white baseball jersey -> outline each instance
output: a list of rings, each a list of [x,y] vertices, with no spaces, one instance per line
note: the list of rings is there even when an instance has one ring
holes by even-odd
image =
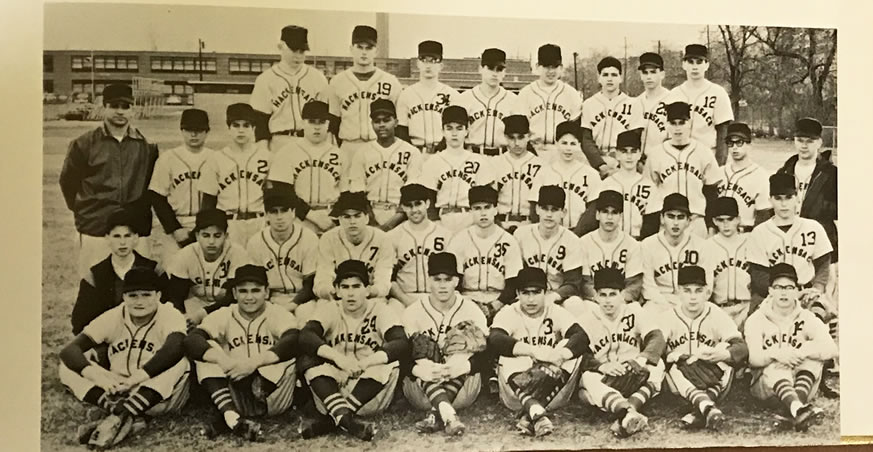
[[[569,229],[575,227],[581,215],[585,212],[587,203],[595,201],[599,195],[601,182],[600,174],[588,164],[578,161],[567,163],[557,159],[542,169],[534,180],[528,200],[532,202],[537,202],[540,187],[547,185],[557,185],[564,190],[566,197],[566,214],[561,224]]]
[[[777,227],[772,219],[760,224],[749,234],[748,255],[749,262],[768,268],[780,262],[791,264],[796,270],[799,284],[805,285],[811,282],[816,272],[812,261],[834,251],[821,224],[814,220],[803,218],[795,218],[793,223],[786,232]]]
[[[763,351],[772,350],[796,350],[808,343],[832,342],[828,327],[810,311],[797,306],[793,312],[785,317],[774,315],[770,302],[766,302],[746,319],[743,333],[749,342],[759,344]]]
[[[316,270],[318,247],[318,238],[315,233],[296,222],[288,239],[281,244],[276,242],[271,233],[269,227],[265,228],[259,233],[250,238],[247,244],[247,251],[251,259],[255,264],[266,268],[269,288],[273,291],[289,294],[296,293],[302,289],[304,277],[314,274]]]
[[[755,211],[772,208],[769,197],[769,174],[765,169],[754,163],[744,169],[737,171],[732,170],[730,161],[721,168],[723,176],[721,181],[718,185],[718,196],[732,197],[737,201],[741,226],[755,226]]]
[[[734,117],[729,96],[724,88],[705,79],[700,89],[693,89],[687,81],[672,89],[664,101],[666,105],[679,101],[687,103],[691,106],[691,137],[711,149],[715,148],[717,136],[715,126],[726,122],[733,121]]]
[[[371,299],[365,299],[364,314],[358,318],[345,314],[342,307],[342,302],[332,302],[321,305],[315,312],[313,320],[320,323],[324,331],[324,340],[327,345],[345,356],[360,360],[367,358],[380,350],[385,341],[385,334],[392,328],[396,326],[402,327],[399,313],[393,311],[383,299]]]
[[[469,189],[474,186],[488,185],[494,182],[494,170],[488,157],[467,151],[444,150],[435,154],[428,159],[427,165],[423,167],[421,178],[421,184],[437,192],[436,207],[469,207],[468,194]]]
[[[670,246],[662,231],[641,241],[641,250],[643,266],[643,299],[648,300],[665,299],[664,295],[674,295],[679,293],[678,272],[681,267],[695,265],[702,267],[706,271],[707,285],[712,288],[713,275],[712,258],[713,253],[709,249],[709,244],[702,238],[686,230],[685,237],[675,246]],[[669,298],[665,297],[670,301],[676,301]]]
[[[645,337],[651,332],[660,329],[655,318],[637,303],[629,303],[619,306],[614,319],[609,319],[595,302],[585,301],[587,308],[580,317],[580,324],[588,336],[590,341],[589,347],[598,363],[616,362],[620,363],[637,358],[642,350]]]
[[[518,95],[519,109],[529,120],[532,140],[546,144],[554,144],[556,140],[555,133],[557,125],[563,122],[572,120],[579,117],[582,111],[582,96],[575,88],[564,82],[559,80],[551,87],[546,87],[539,81],[534,81],[520,90]]]
[[[138,326],[133,324],[128,314],[126,306],[122,303],[100,315],[86,326],[82,332],[97,344],[107,344],[110,369],[112,373],[129,376],[146,364],[164,344],[168,336],[173,333],[186,334],[186,324],[185,317],[169,303],[159,303],[155,315],[146,325]]]
[[[263,187],[270,169],[271,155],[270,151],[259,146],[252,144],[244,151],[235,150],[228,147],[208,155],[203,165],[200,179],[198,185],[200,191],[206,194],[217,196],[217,208],[229,213],[263,212]]]
[[[394,266],[395,280],[405,293],[427,293],[429,289],[429,279],[427,269],[429,256],[434,253],[445,251],[451,236],[451,232],[440,224],[426,220],[427,226],[420,230],[414,228],[409,221],[405,221],[387,233],[389,241],[394,245],[395,253],[395,262]]]
[[[490,292],[499,292],[504,289],[506,279],[515,277],[522,266],[522,261],[520,248],[515,238],[502,228],[495,226],[489,236],[482,238],[478,236],[478,226],[473,225],[457,233],[449,242],[449,252],[456,256],[459,270],[463,277],[462,290],[467,291]]]
[[[336,267],[344,261],[352,259],[364,262],[367,266],[370,276],[371,292],[378,297],[386,297],[389,293],[395,253],[393,245],[389,242],[386,233],[379,229],[371,226],[364,226],[363,239],[360,243],[356,245],[350,242],[341,227],[334,228],[325,232],[319,240],[318,249],[319,254],[314,285],[315,294],[321,298],[328,298],[333,290]]]
[[[451,328],[464,321],[472,321],[484,334],[488,333],[487,321],[484,314],[475,302],[456,292],[454,303],[448,311],[444,313],[433,307],[429,297],[422,297],[404,310],[402,321],[405,331],[409,336],[420,332],[426,334],[435,340],[441,348],[445,345],[445,336]]]
[[[460,94],[454,104],[464,107],[467,111],[470,122],[469,127],[469,133],[466,140],[467,144],[486,148],[499,148],[505,146],[505,142],[503,118],[513,114],[526,114],[518,108],[518,96],[500,86],[493,96],[486,96],[481,90],[481,84],[477,86]]]
[[[179,216],[195,216],[200,209],[201,196],[197,185],[207,156],[211,155],[214,151],[205,147],[198,152],[191,152],[184,146],[179,146],[162,153],[156,161],[149,187],[150,190],[166,197],[175,214]]]
[[[624,199],[621,226],[622,231],[636,238],[640,237],[642,223],[645,215],[657,212],[661,209],[660,193],[652,180],[647,176],[635,172],[629,173],[618,171],[603,180],[600,185],[600,192],[611,190],[621,193]]]
[[[550,290],[557,290],[563,283],[563,272],[581,268],[583,266],[582,247],[580,240],[573,232],[559,225],[557,232],[551,237],[547,239],[541,235],[538,224],[521,225],[515,232],[514,236],[520,246],[523,263],[525,267],[538,267],[546,273]]]
[[[528,215],[530,210],[529,200],[531,195],[534,179],[546,163],[539,157],[527,151],[519,157],[513,156],[509,151],[500,155],[491,158],[489,165],[493,167],[498,193],[498,214]]]
[[[583,235],[580,240],[580,254],[583,264],[583,275],[592,276],[599,270],[606,268],[611,268],[623,271],[627,279],[643,273],[642,263],[641,246],[639,242],[629,235],[620,233],[612,242],[607,242],[601,237],[599,229]]]
[[[346,169],[348,165],[347,158],[347,153],[342,152],[334,145],[327,141],[315,146],[304,138],[293,141],[276,152],[268,180],[292,184],[298,197],[310,205],[320,207],[328,206],[335,202],[339,195],[347,186]]]
[[[643,129],[641,140],[641,150],[644,155],[649,149],[658,148],[667,138],[667,132],[666,127],[667,123],[665,105],[664,100],[670,91],[662,87],[659,91],[651,96],[645,91],[633,99],[637,104],[634,108],[634,114],[641,115],[642,121],[640,124]]]
[[[700,346],[714,347],[720,343],[742,338],[733,319],[719,307],[707,301],[700,314],[693,319],[686,316],[678,306],[665,312],[658,320],[666,340],[666,353],[668,354],[678,349],[683,354],[693,354],[697,352]]]
[[[536,317],[532,317],[522,311],[520,303],[514,303],[501,309],[494,317],[491,328],[498,328],[503,330],[511,337],[523,343],[534,346],[541,346],[554,347],[560,342],[567,337],[567,331],[574,325],[578,324],[573,315],[563,307],[555,304],[546,304],[542,313]]]
[[[205,259],[201,246],[197,243],[189,244],[176,253],[172,258],[168,266],[168,274],[172,277],[189,280],[195,284],[192,290],[193,295],[206,301],[213,302],[222,298],[225,294],[224,284],[231,279],[239,267],[251,263],[250,258],[245,249],[226,239],[223,251],[214,261],[210,262]]]
[[[299,131],[303,129],[303,121],[301,115],[303,105],[312,100],[324,100],[324,95],[328,85],[327,79],[322,72],[306,64],[301,65],[293,74],[285,70],[281,64],[277,63],[256,78],[253,90],[249,102],[253,109],[270,114],[269,128],[272,133],[291,131]]]
[[[408,127],[410,140],[415,146],[434,145],[442,140],[442,112],[445,107],[451,105],[459,95],[455,89],[443,83],[437,81],[433,87],[426,86],[423,82],[415,83],[403,90],[398,99],[396,107],[398,125]]]
[[[251,320],[246,319],[241,313],[237,304],[220,308],[206,316],[198,327],[205,332],[231,357],[237,359],[250,358],[268,350],[276,344],[284,333],[288,330],[298,328],[298,322],[294,315],[285,309],[267,301],[263,313]]]
[[[418,181],[421,175],[423,162],[421,152],[410,144],[397,138],[394,143],[387,148],[382,147],[377,141],[370,142],[355,152],[352,158],[349,170],[350,186],[350,191],[366,191],[369,202],[377,202],[390,203],[395,205],[399,204],[401,187],[414,181]]]
[[[693,140],[682,150],[677,149],[666,141],[658,150],[652,149],[648,157],[647,165],[652,173],[652,178],[658,186],[661,200],[671,193],[680,193],[688,199],[691,213],[699,215],[705,215],[706,200],[703,193],[703,186],[708,185],[714,185],[721,181],[721,174],[713,152]]]
[[[601,91],[582,102],[582,127],[592,130],[594,140],[601,152],[613,151],[616,146],[617,137],[619,133],[639,127],[642,113],[638,104],[622,91],[612,99],[608,99]]]
[[[396,104],[403,87],[395,76],[377,68],[367,81],[360,81],[353,71],[349,68],[333,77],[329,84],[328,97],[330,113],[341,118],[339,138],[343,140],[354,141],[371,141],[376,139],[376,134],[372,127],[370,116],[370,104],[376,99],[387,99]]]
[[[713,293],[712,300],[715,304],[720,305],[733,300],[747,301],[751,299],[750,287],[751,279],[748,269],[749,265],[748,256],[748,234],[736,234],[729,238],[716,234],[708,239],[709,249],[712,254],[713,268]]]

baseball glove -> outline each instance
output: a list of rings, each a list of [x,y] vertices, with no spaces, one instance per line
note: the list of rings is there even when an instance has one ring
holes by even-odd
[[[127,416],[109,415],[100,422],[91,434],[88,444],[91,448],[104,449],[111,448],[119,443],[129,435],[133,426],[133,417]]]
[[[827,322],[833,319],[836,315],[835,311],[827,299],[816,289],[809,288],[803,290],[798,297],[798,302],[802,308],[810,310],[822,319],[822,321]]]
[[[721,383],[724,372],[716,363],[709,362],[701,360],[697,360],[690,364],[687,361],[688,356],[682,356],[676,363],[683,375],[697,388],[703,390],[713,387],[718,387]]]
[[[608,376],[604,377],[603,382],[608,386],[620,392],[623,397],[627,398],[635,392],[647,382],[649,378],[649,369],[641,365],[632,359],[623,363],[627,371],[624,375],[618,376]]]
[[[565,385],[568,379],[568,375],[559,367],[553,364],[542,362],[536,362],[532,367],[525,371],[519,372],[510,376],[509,383],[530,395],[534,399],[544,404]]]
[[[486,346],[486,338],[484,332],[471,321],[463,321],[451,328],[447,333],[442,351],[442,356],[447,357],[462,352],[473,354],[484,350]]]
[[[415,333],[409,338],[412,345],[412,357],[413,361],[421,359],[427,359],[437,363],[443,362],[443,356],[437,342],[427,334],[418,332],[420,333]]]

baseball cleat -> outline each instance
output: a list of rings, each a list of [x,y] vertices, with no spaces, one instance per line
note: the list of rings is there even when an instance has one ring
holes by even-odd
[[[439,417],[435,412],[431,411],[424,419],[415,423],[416,430],[420,433],[434,433],[440,431],[444,429],[444,425]]]
[[[551,420],[546,416],[542,416],[535,422],[533,426],[534,436],[539,437],[546,436],[554,432],[554,426]]]
[[[253,420],[241,418],[237,424],[233,429],[233,433],[249,441],[257,441],[262,433],[260,424]]]
[[[516,429],[520,434],[525,435],[533,436],[534,432],[532,427],[533,427],[531,422],[526,415],[522,414],[518,419],[515,425]]]
[[[648,425],[648,418],[635,410],[632,409],[627,411],[624,417],[621,421],[620,426],[625,436],[629,436],[644,430]]]
[[[305,439],[309,439],[324,435],[329,433],[335,431],[337,427],[333,420],[330,416],[320,416],[315,419],[302,419],[297,432]]]
[[[492,375],[489,379],[488,386],[490,395],[491,394],[498,394],[499,392],[499,381],[497,377]]]
[[[684,415],[680,420],[680,424],[683,429],[697,429],[701,428],[705,426],[705,419],[695,411]]]
[[[101,420],[94,420],[82,425],[77,426],[77,442],[83,445],[88,443],[92,434]]]
[[[706,428],[713,431],[720,431],[724,426],[727,420],[724,414],[718,408],[712,407],[709,411],[706,417]]]
[[[362,420],[354,414],[349,414],[341,417],[339,424],[339,427],[351,435],[363,441],[371,441],[375,435],[375,428],[373,424]]]
[[[823,410],[810,405],[806,405],[799,409],[794,419],[794,430],[800,432],[806,432],[810,426],[815,425],[820,421],[824,414]]]
[[[448,435],[453,436],[460,436],[464,434],[466,427],[457,417],[449,420],[445,423],[445,431]]]

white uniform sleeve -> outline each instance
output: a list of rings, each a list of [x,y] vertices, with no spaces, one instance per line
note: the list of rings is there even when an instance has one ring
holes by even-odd
[[[82,333],[89,337],[95,344],[100,344],[108,342],[110,340],[109,336],[116,327],[119,319],[118,313],[114,309],[105,312],[93,320],[83,329]]]
[[[734,120],[734,116],[729,96],[724,88],[717,84],[718,88],[718,95],[717,93],[713,114],[713,121],[715,125],[717,125]]]
[[[814,231],[815,243],[813,251],[813,259],[817,259],[829,253],[833,252],[833,249],[829,239],[822,225],[816,221],[809,221],[813,226],[812,231]]]
[[[410,92],[401,93],[396,104],[396,113],[399,126],[403,126],[408,127],[409,121],[409,100],[411,92],[410,90],[406,90]]]
[[[717,184],[722,180],[723,172],[721,168],[718,165],[717,161],[713,152],[703,152],[704,158],[703,166],[704,164],[704,185],[713,185]]]
[[[166,157],[162,156],[156,161],[148,189],[166,197],[169,193],[169,189],[171,185],[171,177]]]
[[[627,277],[632,277],[643,273],[642,254],[640,243],[635,240],[631,240],[631,241],[627,248],[627,253],[625,265],[625,273]]]
[[[261,112],[271,114],[273,111],[273,107],[270,101],[271,96],[268,84],[267,72],[263,72],[256,78],[253,90],[249,102],[252,108]]]

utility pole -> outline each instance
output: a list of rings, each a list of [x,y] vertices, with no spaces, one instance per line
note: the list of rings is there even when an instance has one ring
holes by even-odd
[[[661,40],[658,40],[657,43],[657,52],[660,56],[661,50]]]
[[[626,77],[628,64],[627,49],[627,38],[625,35],[624,40],[624,58],[623,67],[626,69],[621,71],[622,72],[623,82],[622,82],[625,86],[626,88]]]
[[[205,42],[202,39],[198,38],[198,66],[199,80],[203,82],[203,66],[202,51],[205,46]]]
[[[574,88],[578,90],[578,71],[577,66],[578,52],[573,52],[573,58],[574,80]]]
[[[96,103],[95,90],[95,73],[94,68],[95,64],[94,53],[93,48],[90,53],[90,67],[91,95],[90,102]]]

